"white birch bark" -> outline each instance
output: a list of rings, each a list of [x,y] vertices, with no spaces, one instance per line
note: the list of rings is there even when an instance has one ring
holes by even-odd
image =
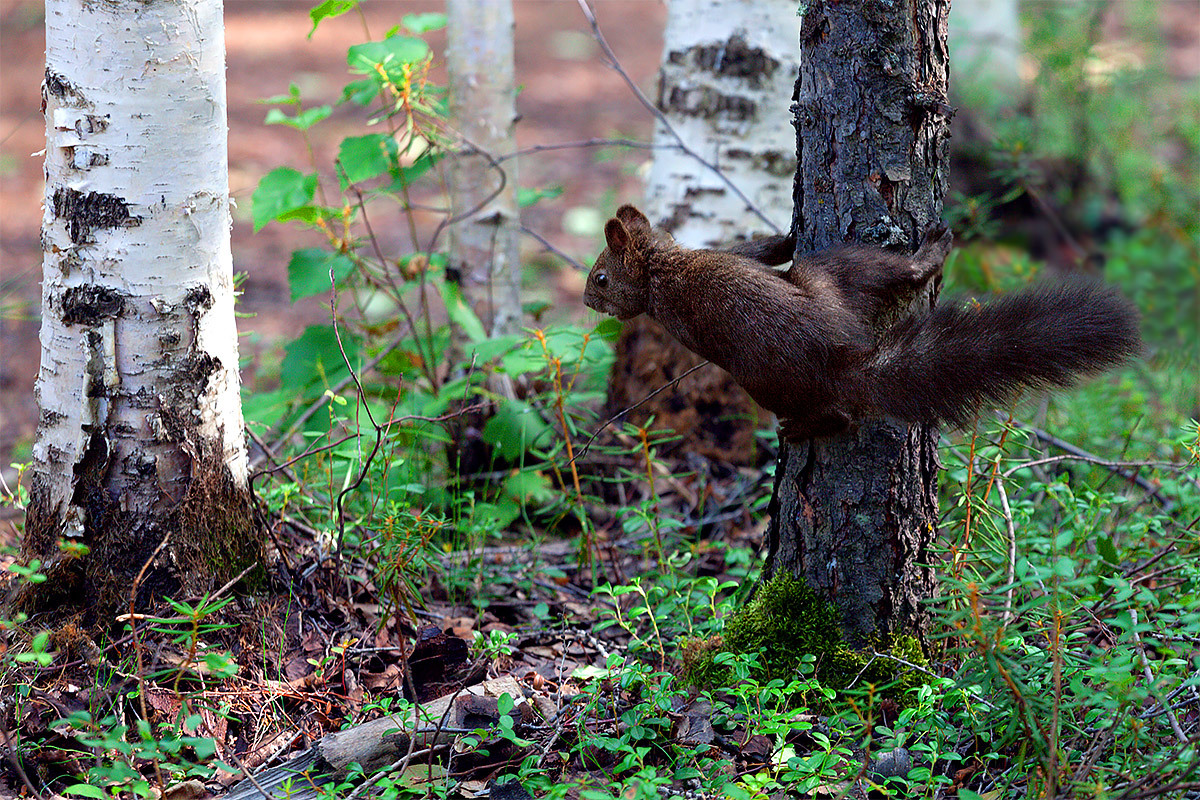
[[[654,157],[646,188],[647,214],[654,223],[666,226],[680,243],[690,247],[705,247],[790,228],[796,139],[789,110],[799,62],[799,23],[795,0],[671,0],[665,30],[658,105],[687,146],[720,171],[775,224],[773,228],[749,210],[747,204],[713,170],[673,146],[675,139],[660,123],[656,125]]]
[[[691,248],[712,247],[790,229],[796,145],[789,107],[798,71],[799,21],[793,0],[671,0],[665,29],[658,104],[672,129],[708,166],[675,145],[679,142],[661,121],[656,124],[654,156],[646,187],[646,213],[653,222],[671,231],[680,244]],[[655,321],[643,315],[624,324],[608,393],[608,412],[616,414],[638,403],[626,419],[639,425],[651,416],[681,436],[677,447],[723,461],[750,464],[758,457],[754,432],[763,413],[727,373],[713,367],[702,369],[669,393],[647,401],[645,396],[703,361],[676,341]]]
[[[459,155],[453,156],[448,174],[452,215],[464,217],[450,227],[449,263],[458,270],[465,299],[479,314],[490,335],[496,336],[518,332],[521,321],[517,188],[514,159],[503,163],[503,175],[483,153],[494,156],[515,151],[515,96],[513,42],[514,19],[511,0],[447,0],[447,66],[449,77],[451,123],[461,137]]]
[[[223,465],[228,485],[245,490],[247,466],[240,401],[230,231],[222,0],[104,0],[46,0],[46,75],[43,91],[46,118],[42,355],[36,390],[41,414],[33,454],[31,503],[25,553],[53,563],[58,537],[78,538],[94,549],[103,538],[105,554],[126,553],[122,568],[137,571],[171,525],[168,519],[206,463]]]

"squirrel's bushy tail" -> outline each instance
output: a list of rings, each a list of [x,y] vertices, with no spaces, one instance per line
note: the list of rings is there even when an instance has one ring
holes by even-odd
[[[977,306],[951,300],[940,304],[927,316],[901,322],[888,337],[869,370],[869,384],[876,389],[876,407],[886,414],[909,420],[938,421],[960,426],[970,423],[984,405],[1008,404],[1023,387],[1069,386],[1076,377],[1112,368],[1138,353],[1141,348],[1137,309],[1114,289],[1093,279],[1073,278],[1061,283],[1037,285]]]

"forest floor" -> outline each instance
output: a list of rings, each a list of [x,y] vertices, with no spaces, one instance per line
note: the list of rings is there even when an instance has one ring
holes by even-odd
[[[69,731],[55,721],[100,708],[125,707],[136,693],[142,714],[167,729],[186,703],[199,710],[188,734],[215,742],[215,757],[243,771],[279,763],[343,726],[382,718],[406,697],[423,701],[449,696],[453,712],[434,729],[494,728],[503,732],[477,749],[435,741],[410,760],[403,749],[379,754],[405,767],[401,779],[416,792],[453,782],[459,795],[522,800],[485,782],[531,756],[578,791],[630,766],[620,760],[647,741],[646,764],[658,765],[664,747],[721,751],[732,779],[770,768],[779,744],[744,718],[714,722],[712,706],[690,690],[667,690],[646,701],[645,686],[670,684],[672,678],[637,681],[667,666],[665,655],[687,631],[659,627],[658,607],[633,591],[619,597],[594,591],[605,582],[635,587],[639,577],[661,567],[647,535],[622,536],[615,489],[593,552],[579,553],[578,538],[439,553],[419,587],[356,556],[334,561],[311,529],[275,518],[270,593],[213,614],[234,627],[196,637],[185,615],[98,647],[67,629],[54,643],[59,660],[41,672],[19,732],[25,741],[45,742],[45,750],[28,755],[38,783],[61,787],[89,768],[102,723]],[[292,250],[318,241],[279,224],[253,234],[249,198],[260,177],[280,165],[310,170],[305,144],[289,127],[262,125],[267,108],[255,102],[298,84],[311,105],[335,101],[346,78],[345,49],[364,38],[360,19],[327,21],[309,42],[308,1],[227,1],[231,191],[239,202],[233,233],[234,268],[247,274],[240,309],[254,316],[239,321],[248,376],[309,325],[327,321],[330,312],[320,297],[290,304],[286,264]],[[38,111],[42,63],[41,2],[6,0],[0,12],[0,171],[4,205],[0,233],[0,464],[27,459],[37,415],[32,388],[38,364],[39,236],[43,121]],[[517,1],[516,40],[520,147],[580,141],[599,136],[649,140],[652,121],[614,72],[604,68],[574,2]],[[713,480],[692,475],[662,480],[653,513],[663,519],[689,520],[680,537],[692,579],[712,578],[712,586],[748,583],[764,522],[749,512],[750,500],[770,495],[771,477],[759,470],[726,468]],[[599,240],[563,229],[568,212],[584,209],[602,221],[605,210],[640,197],[637,151],[624,160],[599,161],[587,147],[536,154],[520,162],[522,187],[563,186],[560,198],[528,209],[524,222],[560,248],[585,260],[599,249]],[[647,0],[597,2],[600,23],[630,76],[652,97],[665,6]],[[1168,35],[1184,76],[1200,74],[1200,31],[1187,3],[1168,4]],[[363,132],[358,109],[335,108],[332,118],[314,130],[313,151],[326,173],[342,137]],[[442,8],[440,2],[364,1],[371,38],[380,38],[403,14]],[[579,314],[583,275],[563,267],[549,286],[563,317]],[[466,699],[463,688],[494,680],[530,710]],[[219,681],[193,648],[198,642],[237,661],[238,675]],[[788,733],[787,749],[812,754],[829,730],[813,715],[811,734]],[[170,797],[201,797],[234,784],[241,774],[219,773],[213,782]],[[712,617],[688,586],[660,588],[675,602],[700,602],[688,617]],[[857,749],[844,760],[861,774],[876,769],[883,755]],[[963,757],[961,769],[946,771],[946,785],[965,786],[981,768]],[[21,776],[0,767],[0,796],[22,791]],[[846,782],[823,793],[862,797]],[[402,237],[400,220],[381,229],[381,237]],[[150,778],[152,759],[139,752],[138,767]],[[559,755],[593,736],[566,764]],[[98,670],[113,679],[108,686],[94,686]],[[628,656],[625,672],[604,668]],[[15,536],[13,520],[4,520],[3,534]],[[682,778],[671,790],[692,786]]]

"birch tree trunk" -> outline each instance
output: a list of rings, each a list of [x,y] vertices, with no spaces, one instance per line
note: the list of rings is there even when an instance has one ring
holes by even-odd
[[[514,21],[511,0],[447,0],[447,62],[450,96],[450,119],[460,137],[460,153],[452,158],[448,175],[452,214],[458,220],[449,230],[449,263],[459,277],[464,297],[477,312],[492,337],[518,332],[521,320],[516,161],[505,161],[501,172],[488,157],[515,151],[515,99],[513,37]]]
[[[103,615],[127,606],[136,580],[141,601],[165,594],[192,593],[236,574],[260,556],[261,540],[252,529],[239,387],[228,198],[224,39],[221,0],[181,0],[147,3],[142,0],[46,0],[46,67],[43,95],[46,121],[42,357],[36,389],[40,410],[22,558],[41,560],[49,580],[18,598],[27,609],[82,610],[89,621],[105,623]],[[59,547],[61,541],[87,546],[84,557],[69,557]]]
[[[672,232],[677,241],[690,248],[708,248],[785,230],[789,223],[796,158],[788,101],[797,76],[799,20],[793,0],[672,0],[668,7],[657,103],[671,127],[656,123],[653,160],[646,188],[646,213],[653,223]],[[676,388],[632,411],[629,420],[640,424],[651,416],[683,437],[678,445],[707,456],[745,464],[756,457],[755,429],[762,412],[725,372],[710,366],[694,374]],[[626,322],[618,346],[608,404],[611,413],[617,413],[702,362],[647,316]],[[672,129],[707,165],[679,147]],[[748,198],[767,220],[750,208]]]
[[[847,241],[902,244],[914,249],[928,226],[940,217],[948,177],[947,24],[949,0],[923,0],[887,5],[868,0],[815,0],[808,5],[801,29],[802,62],[796,113],[800,159],[797,181],[798,251],[812,250]],[[784,447],[777,468],[765,576],[785,571],[800,577],[843,612],[843,635],[852,644],[875,644],[894,634],[923,634],[927,618],[919,603],[933,594],[929,548],[938,522],[936,429],[884,421],[865,424],[853,435]]]

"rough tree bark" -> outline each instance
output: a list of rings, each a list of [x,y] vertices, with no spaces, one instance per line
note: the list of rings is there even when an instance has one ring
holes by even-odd
[[[797,86],[796,120],[800,163],[795,191],[799,253],[849,240],[915,248],[926,228],[940,217],[948,170],[947,27],[949,0],[912,0],[888,5],[868,0],[815,0],[807,6],[801,30],[801,76]],[[920,602],[932,594],[933,580],[928,551],[938,519],[936,488],[936,430],[884,420],[864,425],[854,434],[783,449],[777,469],[765,575],[788,572],[801,577],[843,611],[843,634],[852,645],[872,644],[895,634],[922,634],[927,619]]]
[[[687,147],[721,170],[721,175],[676,145],[676,137],[661,121],[656,124],[654,156],[645,191],[647,216],[689,248],[713,247],[780,231],[788,224],[795,167],[794,140],[786,98],[792,90],[797,73],[799,24],[793,0],[674,0],[668,6],[657,105]],[[734,463],[752,463],[757,455],[754,434],[761,411],[724,371],[710,367],[695,373],[676,388],[632,411],[628,421],[640,424],[653,415],[658,425],[671,428],[683,437],[676,447]],[[608,401],[610,414],[629,407],[702,361],[645,315],[625,323],[618,345]],[[769,222],[754,212],[730,184],[752,201]]]
[[[82,613],[93,623],[126,604],[140,571],[139,600],[181,592],[191,594],[236,574],[261,555],[261,538],[253,531],[239,390],[228,196],[224,42],[221,0],[146,3],[142,0],[47,0],[47,64],[43,89],[46,125],[42,358],[36,390],[40,409],[22,559],[40,559],[49,580],[17,598],[24,609]],[[72,557],[59,542],[87,545],[87,556]]]
[[[447,0],[447,64],[449,79],[451,122],[463,140],[457,143],[460,152],[452,158],[448,175],[452,215],[459,219],[449,230],[449,264],[459,277],[465,300],[475,309],[492,337],[519,332],[521,319],[517,189],[514,160],[505,161],[503,174],[488,157],[515,151],[515,99],[513,37],[514,20],[511,0]]]

